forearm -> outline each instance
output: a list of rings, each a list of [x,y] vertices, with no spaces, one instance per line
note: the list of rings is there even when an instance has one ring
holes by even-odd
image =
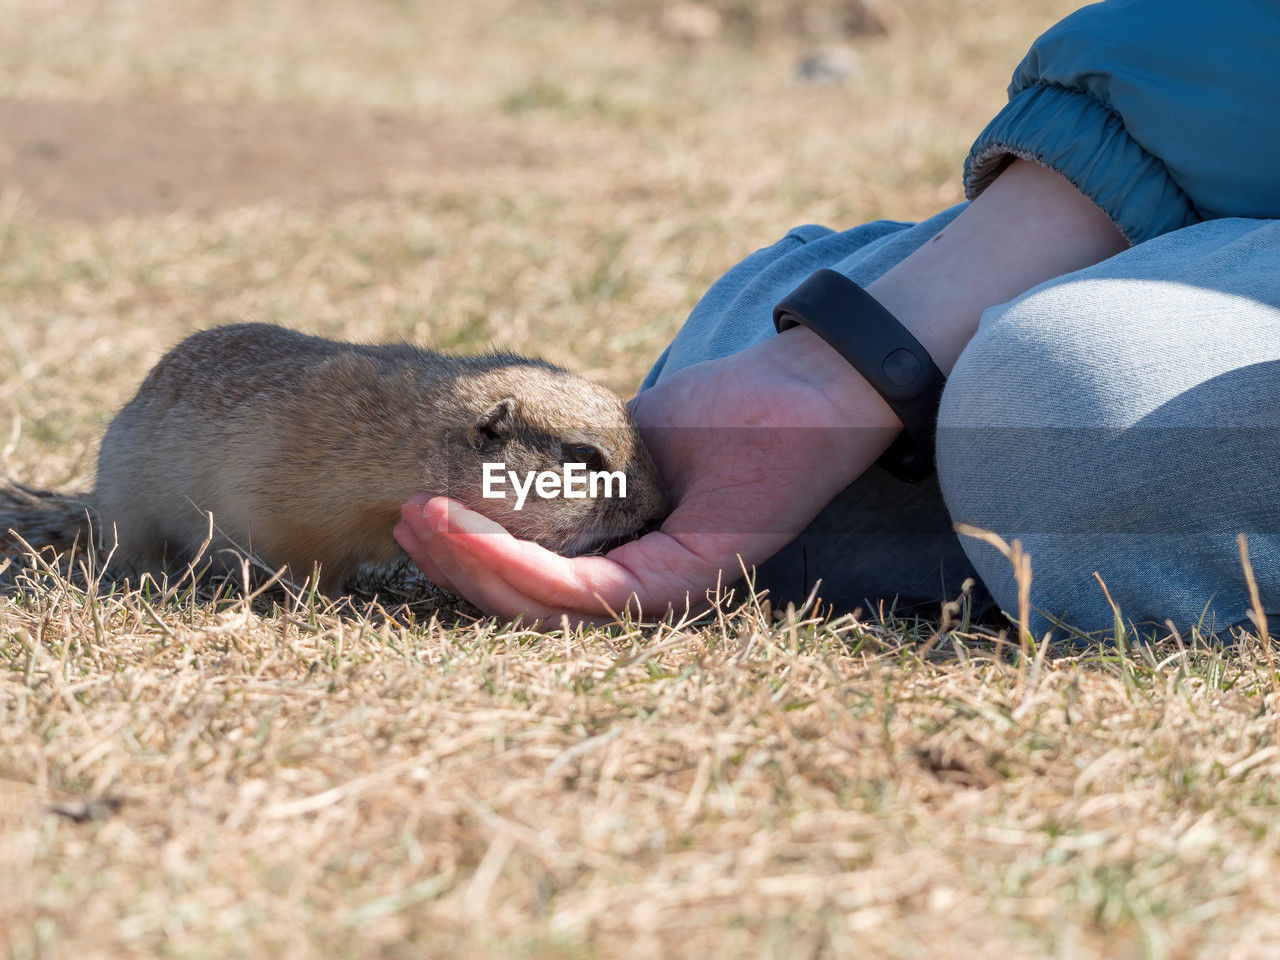
[[[866,288],[919,339],[944,373],[948,373],[975,332],[984,309],[1012,299],[1043,281],[1089,266],[1124,250],[1128,243],[1104,213],[1056,172],[1027,161],[1017,161],[937,236]],[[782,334],[779,353],[806,367],[821,382],[846,423],[858,427],[875,428],[898,423],[884,400],[832,349],[807,330],[798,329]],[[884,430],[860,430],[851,434],[857,445],[887,445]],[[873,462],[879,450],[858,450],[848,462],[857,464]]]
[[[1034,163],[1017,160],[979,197],[938,235],[867,288],[921,341],[943,372],[948,374],[975,331],[984,309],[1007,301],[1049,279],[1090,266],[1124,250],[1128,244],[1106,215],[1058,173]]]
[[[636,398],[632,410],[667,484],[674,508],[660,530],[599,557],[564,558],[510,536],[477,514],[441,498],[407,504],[397,538],[423,570],[491,612],[553,622],[603,617],[625,608],[651,614],[695,605],[709,588],[764,560],[808,525],[822,508],[875,461],[902,426],[888,406],[843,357],[808,329],[797,326],[731,355],[686,367]],[[1125,246],[1105,216],[1055,174],[1015,165],[931,243],[870,288],[949,370],[975,330],[982,311],[1040,282],[1107,257]]]

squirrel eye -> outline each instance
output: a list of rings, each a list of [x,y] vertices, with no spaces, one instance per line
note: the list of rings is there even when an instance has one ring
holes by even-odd
[[[604,471],[604,459],[602,453],[594,446],[587,444],[565,444],[563,448],[564,462],[569,463],[584,463],[589,471]]]

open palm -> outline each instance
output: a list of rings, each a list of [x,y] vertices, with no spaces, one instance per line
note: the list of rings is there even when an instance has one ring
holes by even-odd
[[[858,476],[891,441],[897,423],[885,407],[880,423],[851,426],[849,392],[858,382],[838,356],[806,331],[796,329],[733,355],[687,368],[633,400],[633,414],[666,484],[674,508],[660,530],[599,556],[565,558],[528,541],[519,541],[487,518],[445,498],[418,495],[406,503],[394,536],[429,578],[489,612],[508,619],[581,621],[606,619],[626,608],[647,616],[699,606],[717,583],[728,583],[784,546],[845,486]]]

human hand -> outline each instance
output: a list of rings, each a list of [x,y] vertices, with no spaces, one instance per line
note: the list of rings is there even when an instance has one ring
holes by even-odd
[[[609,619],[627,609],[647,617],[700,606],[717,583],[730,583],[796,536],[829,500],[867,468],[890,442],[900,426],[889,408],[834,350],[801,327],[733,355],[687,368],[633,400],[632,412],[668,488],[673,509],[660,530],[599,556],[564,558],[528,541],[519,541],[493,522],[447,498],[418,495],[405,504],[394,537],[431,580],[506,619],[591,621]]]
[[[818,511],[880,455],[901,426],[884,401],[838,354],[807,329],[795,328],[731,356],[689,367],[636,398],[632,409],[670,491],[673,510],[661,530],[598,557],[563,558],[528,542],[518,541],[478,514],[441,498],[416,497],[406,504],[395,537],[430,578],[493,613],[510,618],[600,620],[629,607],[650,616],[700,603],[706,591],[766,558],[802,530]],[[1112,256],[1128,244],[1107,216],[1073,185],[1046,166],[1018,160],[944,230],[867,287],[916,337],[946,373],[977,330],[982,312],[1048,279]]]

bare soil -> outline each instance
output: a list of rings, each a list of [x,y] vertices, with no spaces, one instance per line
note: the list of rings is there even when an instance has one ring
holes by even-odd
[[[201,214],[268,201],[319,208],[385,194],[403,179],[420,180],[438,172],[459,172],[484,167],[527,167],[546,160],[546,153],[496,122],[466,122],[351,110],[322,109],[300,104],[225,104],[151,101],[129,102],[22,101],[0,99],[0,190],[16,196],[27,212],[52,218],[99,222],[123,216],[148,216],[180,210]]]

